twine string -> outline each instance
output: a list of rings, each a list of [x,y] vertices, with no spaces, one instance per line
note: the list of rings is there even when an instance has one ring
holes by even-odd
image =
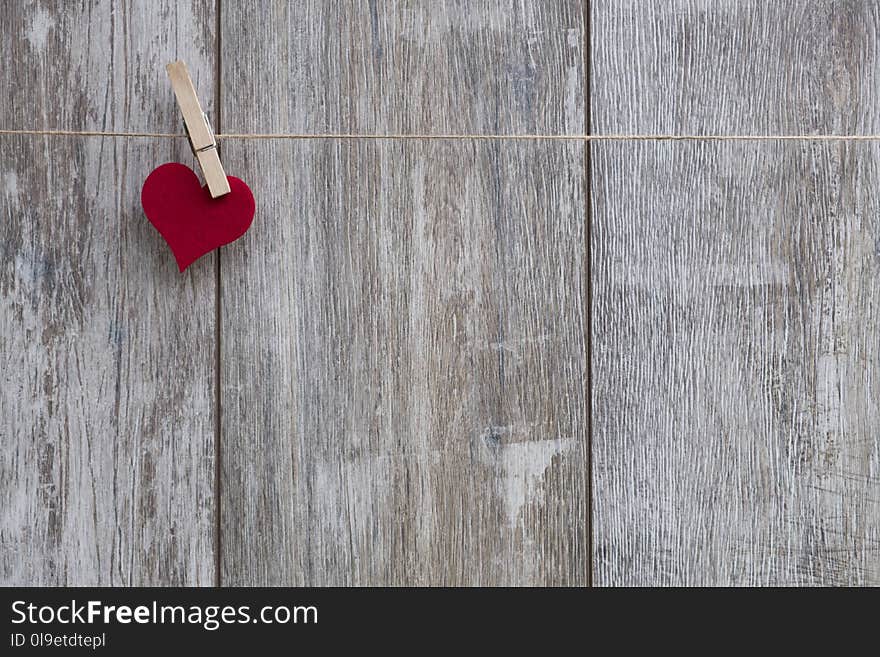
[[[695,134],[541,134],[393,134],[322,133],[223,133],[214,135],[218,141],[227,140],[492,140],[547,141],[581,141],[585,142],[600,141],[880,141],[880,135],[788,134],[749,135]],[[14,130],[0,129],[0,135],[26,135],[51,136],[126,138],[186,139],[186,135],[181,133],[167,133],[71,130]]]

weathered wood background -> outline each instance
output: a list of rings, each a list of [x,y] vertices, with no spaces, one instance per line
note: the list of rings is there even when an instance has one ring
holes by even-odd
[[[754,142],[627,142],[595,145],[592,151],[592,392],[593,572],[595,584],[735,584],[739,585],[880,584],[880,149],[876,143]],[[878,58],[880,7],[875,1],[615,1],[592,3],[592,126],[596,133],[759,134],[878,133]]]
[[[164,161],[191,161],[185,141],[5,136],[0,137],[0,364],[0,580],[6,584],[53,585],[212,584],[215,570],[214,471],[215,282],[213,256],[180,276],[168,251],[139,208],[140,186],[153,167]],[[216,50],[214,7],[163,2],[42,3],[4,2],[0,5],[0,128],[174,131],[180,125],[163,66],[179,55],[188,61],[199,88],[212,88]]]
[[[226,170],[250,182],[259,205],[252,230],[241,240],[177,275],[173,259],[140,210],[139,189],[150,169],[165,161],[193,162],[183,140],[0,135],[0,582],[7,584],[526,584],[880,584],[880,217],[878,146],[872,143],[485,141],[224,141]],[[0,3],[1,68],[0,129],[53,128],[171,132],[181,125],[163,64],[184,58],[218,132],[520,134],[877,132],[879,10],[873,1],[505,0],[354,2],[97,2]]]

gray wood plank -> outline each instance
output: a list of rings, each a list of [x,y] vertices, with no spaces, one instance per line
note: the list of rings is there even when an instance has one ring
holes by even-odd
[[[838,0],[598,0],[592,3],[591,59],[593,127],[596,132],[691,134],[801,134],[817,133],[870,134],[877,131],[880,119],[877,91],[880,87],[880,4],[873,2]]]
[[[0,581],[5,585],[209,585],[214,577],[214,534],[213,511],[215,271],[211,257],[178,275],[172,255],[142,214],[140,188],[150,169],[166,161],[192,162],[185,141],[3,136],[0,142],[0,445]],[[212,91],[214,13],[210,7],[169,2],[106,2],[88,4],[4,3],[0,6],[0,60],[13,64],[0,68],[0,86],[13,92],[0,97],[0,127],[21,128],[175,131],[181,127],[163,64],[182,56],[202,87]]]
[[[222,543],[224,584],[574,584],[586,584],[588,566],[586,457],[584,151],[581,143],[377,142],[327,140],[314,142],[225,142],[224,163],[253,185],[258,207],[252,231],[222,254]],[[581,15],[566,3],[517,3],[493,11],[488,3],[363,3],[330,9],[326,2],[295,6],[239,4],[223,16],[224,129],[329,129],[447,131],[579,130],[582,122]],[[278,33],[247,54],[254,41],[234,27],[271,14]],[[259,72],[253,62],[278,62]]]
[[[878,148],[875,144],[813,143],[630,143],[594,144],[592,155],[593,504],[594,580],[597,584],[827,585],[880,583],[880,346],[880,221]],[[593,131],[749,134],[876,131],[877,124],[877,5],[843,2],[593,2]]]
[[[231,3],[223,8],[224,129],[230,132],[472,133],[581,134],[584,128],[583,43],[583,0],[468,0],[402,0],[354,2],[326,2],[314,0],[292,3],[264,0],[260,2]],[[253,39],[253,26],[268,32],[264,38]]]

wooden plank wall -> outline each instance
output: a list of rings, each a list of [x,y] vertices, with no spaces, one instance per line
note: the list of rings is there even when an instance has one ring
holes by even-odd
[[[880,209],[878,149],[875,143],[753,142],[702,142],[596,144],[592,152],[593,397],[594,581],[599,585],[730,584],[880,584],[880,380]],[[710,3],[694,0],[644,0],[592,3],[592,120],[595,133],[666,134],[861,134],[878,132],[878,9],[876,3],[814,1]]]
[[[26,136],[0,137],[0,561],[0,583],[7,585],[210,585],[214,579],[215,289],[213,254],[181,277],[162,240],[144,219],[139,200],[142,181],[156,164],[189,159],[185,141]],[[163,64],[179,56],[187,60],[200,88],[213,88],[215,15],[212,6],[184,6],[165,0],[157,2],[70,4],[0,3],[0,89],[0,128],[9,129],[46,128],[168,132],[180,128]]]
[[[253,182],[258,205],[256,222],[242,243],[222,255],[222,582],[232,584],[586,584],[588,570],[587,495],[585,208],[584,146],[579,142],[487,142],[462,139],[439,142],[403,141],[231,142],[224,145],[224,159],[241,167],[230,172]],[[581,133],[583,129],[583,16],[579,2],[484,2],[467,3],[361,3],[235,4],[223,13],[223,129],[234,132]],[[273,37],[256,43],[235,25],[273,24]]]
[[[167,160],[194,164],[184,140],[0,135],[0,584],[486,584],[880,584],[880,472],[878,144],[833,142],[384,140],[224,141],[226,170],[252,184],[259,207],[246,238],[178,274],[168,249],[142,216],[138,191],[150,169]],[[95,2],[87,4],[0,3],[0,67],[0,127],[172,132],[181,126],[163,64],[184,58],[218,132],[501,134],[724,134],[877,133],[878,10],[874,3],[830,0],[499,0],[388,2]]]

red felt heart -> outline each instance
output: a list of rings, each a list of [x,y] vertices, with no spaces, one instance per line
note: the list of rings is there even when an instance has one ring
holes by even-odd
[[[171,248],[181,272],[203,255],[242,236],[252,223],[255,207],[253,195],[246,183],[236,177],[228,176],[231,192],[216,199],[212,198],[206,186],[200,186],[198,177],[189,167],[176,163],[166,163],[153,170],[144,182],[141,198],[145,214]]]

